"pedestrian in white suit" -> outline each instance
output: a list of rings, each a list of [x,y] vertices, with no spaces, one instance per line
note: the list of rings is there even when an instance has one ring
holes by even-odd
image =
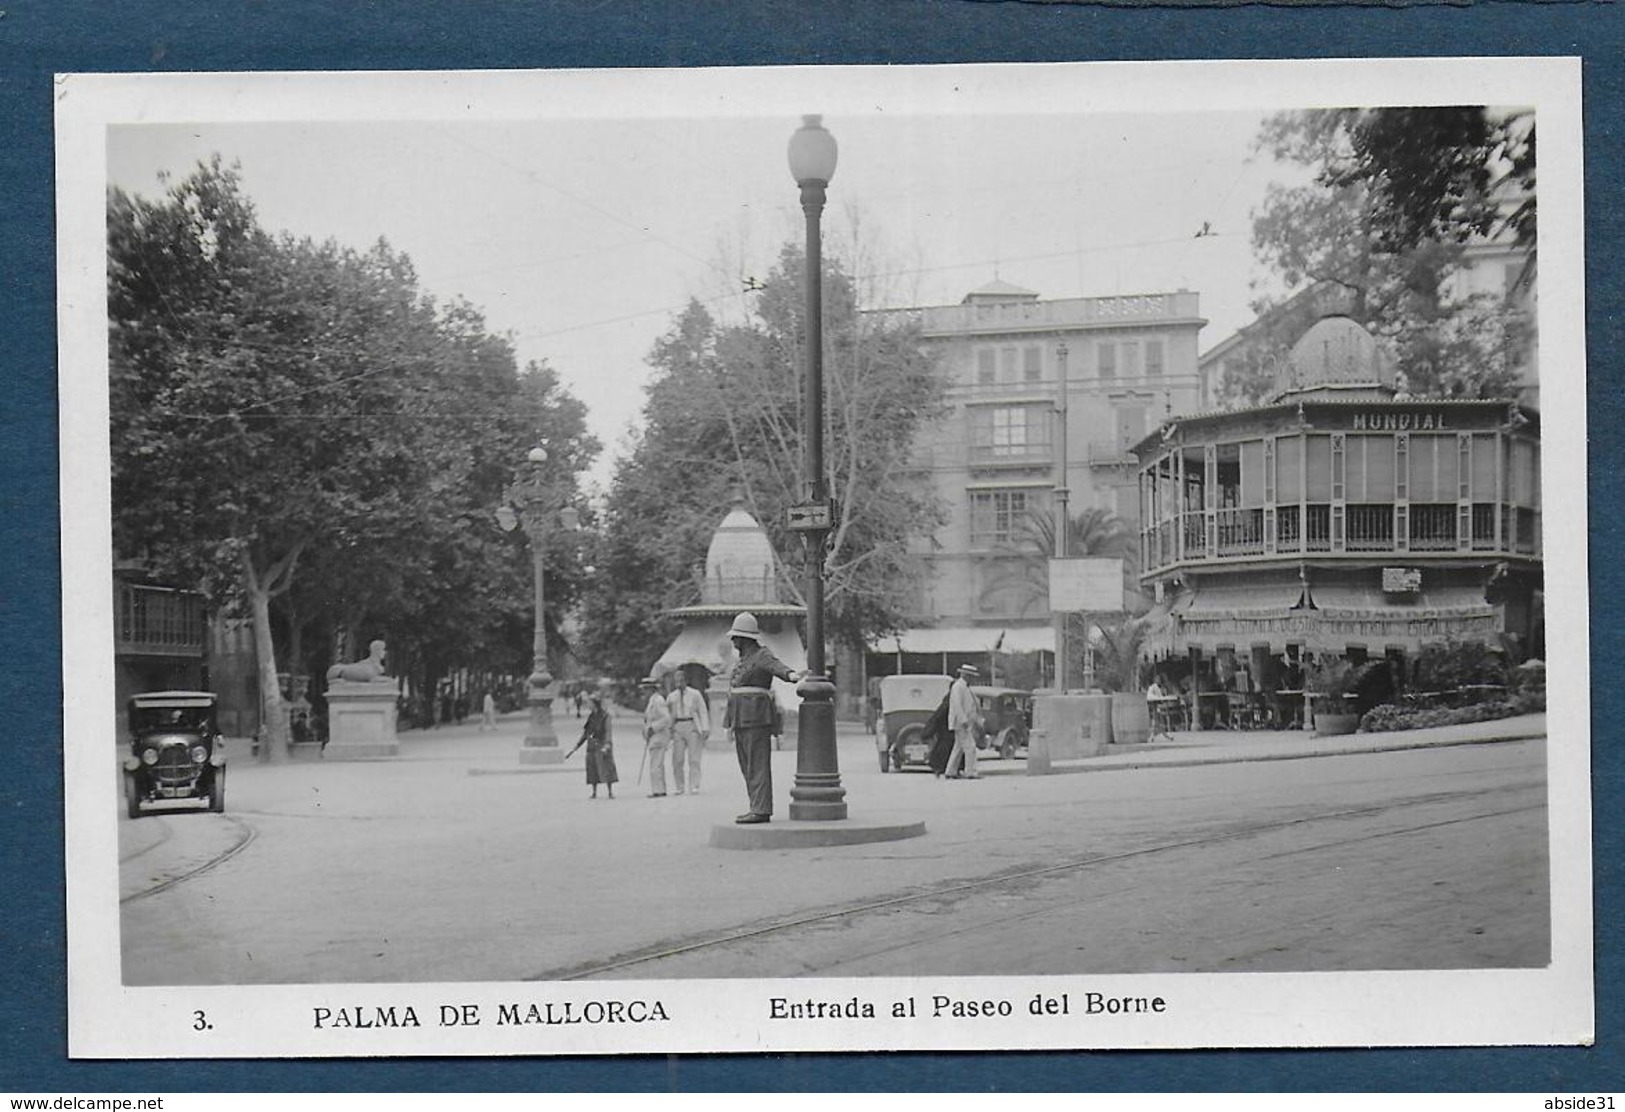
[[[667,695],[667,703],[673,720],[671,753],[673,794],[700,794],[703,750],[710,731],[708,707],[703,693],[689,687],[685,673],[680,668],[675,674],[675,688]]]
[[[970,690],[970,681],[979,676],[979,670],[969,664],[961,666],[958,676],[950,687],[948,725],[954,736],[954,748],[949,758],[946,770],[946,778],[961,778],[960,767],[964,769],[963,778],[978,779],[976,737],[984,722],[975,696]]]
[[[643,731],[650,770],[650,798],[664,797],[667,793],[665,764],[668,749],[672,741],[672,716],[664,694],[660,690],[660,681],[652,675],[643,679],[640,684],[648,696],[644,717]]]

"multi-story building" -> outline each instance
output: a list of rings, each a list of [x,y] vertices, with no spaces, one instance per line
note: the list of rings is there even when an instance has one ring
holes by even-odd
[[[207,680],[207,617],[203,595],[152,581],[140,565],[129,561],[116,569],[113,584],[115,625],[114,668],[114,695],[118,739],[125,737],[125,706],[130,696],[147,691],[201,688]]]
[[[1116,514],[1131,535],[1139,529],[1139,505],[1131,447],[1168,415],[1187,413],[1198,406],[1198,332],[1204,324],[1195,291],[1045,300],[1036,293],[999,280],[969,293],[960,304],[910,310],[946,379],[947,415],[918,436],[913,462],[918,480],[928,483],[950,512],[949,522],[934,536],[919,538],[918,551],[927,564],[911,629],[874,647],[867,674],[946,670],[965,660],[987,668],[992,650],[1054,654],[1049,608],[1042,576],[1031,573],[1049,553],[1032,551],[1031,519],[1053,515],[1057,488],[1065,485],[1073,519],[1093,508]]]

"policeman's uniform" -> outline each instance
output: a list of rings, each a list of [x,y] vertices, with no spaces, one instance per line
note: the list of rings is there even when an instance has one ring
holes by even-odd
[[[754,615],[740,614],[728,636],[754,641],[756,647],[743,652],[732,672],[724,728],[733,731],[738,759],[746,785],[750,811],[735,820],[741,822],[766,822],[774,812],[771,775],[771,738],[783,729],[770,686],[774,677],[792,683],[795,675],[762,643]]]

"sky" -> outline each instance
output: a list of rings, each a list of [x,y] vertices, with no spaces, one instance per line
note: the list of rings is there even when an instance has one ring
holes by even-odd
[[[727,320],[748,311],[746,280],[765,278],[782,245],[803,236],[802,214],[784,151],[800,117],[775,105],[712,114],[701,104],[687,111],[545,114],[540,118],[375,119],[121,124],[107,130],[107,173],[111,185],[153,197],[161,192],[160,173],[181,176],[214,153],[237,165],[264,227],[364,248],[381,237],[411,257],[423,288],[438,299],[464,298],[482,311],[492,331],[511,335],[521,363],[546,360],[588,408],[590,425],[606,449],[591,477],[603,489],[641,411],[647,354],[691,297]],[[1094,112],[1049,106],[1040,112],[852,111],[824,116],[840,150],[824,220],[826,256],[840,256],[860,276],[867,306],[950,305],[996,276],[1052,299],[1195,289],[1207,324],[1199,340],[1204,351],[1249,321],[1255,282],[1271,280],[1251,258],[1250,217],[1270,183],[1302,178],[1253,148],[1264,111]]]

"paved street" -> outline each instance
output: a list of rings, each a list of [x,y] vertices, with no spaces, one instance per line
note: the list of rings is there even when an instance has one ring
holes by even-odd
[[[123,952],[134,982],[159,984],[905,974],[1286,970],[1538,966],[1549,954],[1544,719],[1538,716],[1448,730],[1322,740],[1300,734],[1198,735],[1069,764],[1049,778],[1020,776],[1022,761],[989,761],[977,783],[878,772],[871,737],[842,727],[841,765],[852,816],[924,818],[928,834],[905,842],[791,851],[727,851],[707,845],[712,824],[731,820],[744,803],[732,753],[708,752],[702,795],[650,800],[638,784],[635,720],[617,721],[622,782],[616,800],[588,800],[578,753],[561,771],[514,773],[523,718],[511,716],[496,735],[465,727],[403,734],[401,757],[381,764],[301,760],[271,768],[234,753],[227,812],[120,819]],[[794,772],[794,752],[775,754],[775,788],[782,818]],[[577,720],[558,719],[568,747]]]

